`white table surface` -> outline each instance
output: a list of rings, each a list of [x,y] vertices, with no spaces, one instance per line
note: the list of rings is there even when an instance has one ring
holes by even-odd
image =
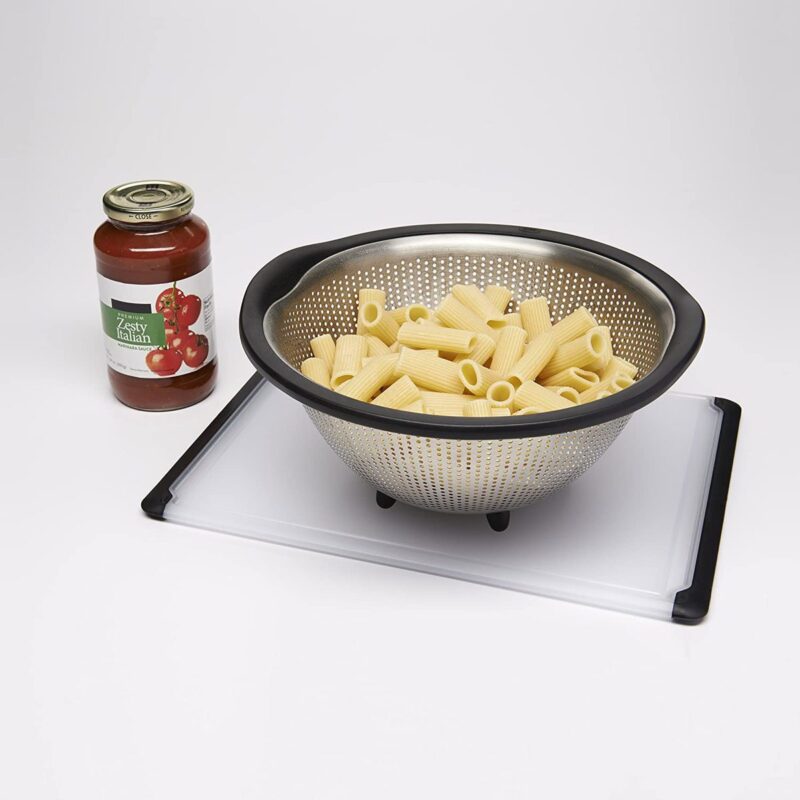
[[[798,638],[797,302],[798,140],[796,5],[789,3],[471,3],[334,3],[32,3],[6,8],[0,34],[4,117],[0,128],[4,427],[0,471],[0,796],[12,798],[519,798],[793,798],[800,795],[800,650]],[[744,412],[710,616],[699,628],[686,627],[149,521],[138,509],[140,499],[251,374],[237,335],[238,304],[249,279],[265,261],[289,247],[385,226],[438,221],[508,222],[573,232],[633,251],[671,272],[707,311],[708,331],[702,352],[676,388],[736,399]],[[212,231],[221,368],[218,389],[206,402],[184,411],[153,415],[128,410],[111,397],[104,370],[91,240],[104,190],[118,181],[155,176],[187,180]]]

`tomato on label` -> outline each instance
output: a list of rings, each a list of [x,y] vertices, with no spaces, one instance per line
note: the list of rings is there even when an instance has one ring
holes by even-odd
[[[171,319],[175,320],[175,315],[185,299],[185,294],[174,286],[162,291],[157,297],[155,306],[156,310],[164,314],[164,310],[172,310],[172,314]]]
[[[180,330],[175,323],[170,323],[165,320],[165,335],[167,347],[171,347],[173,339],[179,332]]]
[[[187,295],[184,299],[177,313],[177,321],[182,326],[188,326],[196,322],[199,317],[202,305],[200,297],[196,295]]]
[[[150,370],[160,376],[170,376],[176,373],[181,365],[181,357],[179,353],[173,350],[159,348],[149,352],[145,358],[146,364]]]
[[[173,336],[169,345],[170,349],[182,356],[185,349],[189,346],[196,346],[197,335],[191,331],[179,331]]]
[[[209,352],[209,345],[207,337],[203,335],[195,335],[195,341],[190,344],[188,342],[183,350],[183,360],[186,365],[192,368],[200,367],[204,363],[208,356]]]
[[[173,326],[177,327],[177,323],[176,320],[177,314],[176,310],[170,307],[162,309],[158,312],[163,316],[165,321],[165,325]]]

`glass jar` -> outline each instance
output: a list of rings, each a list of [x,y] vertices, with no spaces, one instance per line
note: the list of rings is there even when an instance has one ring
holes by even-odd
[[[189,186],[171,181],[143,181],[128,183],[110,189],[103,197],[103,206],[108,219],[95,231],[94,244],[100,292],[101,311],[109,377],[114,395],[126,405],[143,410],[170,410],[185,407],[204,399],[214,388],[217,367],[209,231],[203,219],[191,213],[195,199]]]

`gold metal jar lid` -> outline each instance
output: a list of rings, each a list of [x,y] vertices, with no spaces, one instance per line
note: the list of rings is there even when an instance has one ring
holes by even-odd
[[[133,224],[149,224],[173,220],[189,213],[194,206],[194,196],[192,190],[184,184],[172,181],[157,181],[135,181],[116,186],[106,192],[103,197],[104,211],[110,219]]]

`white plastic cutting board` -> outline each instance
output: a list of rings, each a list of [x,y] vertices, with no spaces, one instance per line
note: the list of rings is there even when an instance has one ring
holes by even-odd
[[[446,515],[395,504],[390,510],[377,507],[374,489],[344,466],[319,435],[301,405],[267,383],[253,380],[228,418],[192,460],[166,477],[169,499],[158,514],[168,521],[279,543],[665,619],[672,618],[676,593],[691,585],[723,414],[710,398],[672,393],[634,414],[626,429],[593,468],[566,488],[533,506],[512,512],[509,528],[500,534],[490,529],[484,516]]]

